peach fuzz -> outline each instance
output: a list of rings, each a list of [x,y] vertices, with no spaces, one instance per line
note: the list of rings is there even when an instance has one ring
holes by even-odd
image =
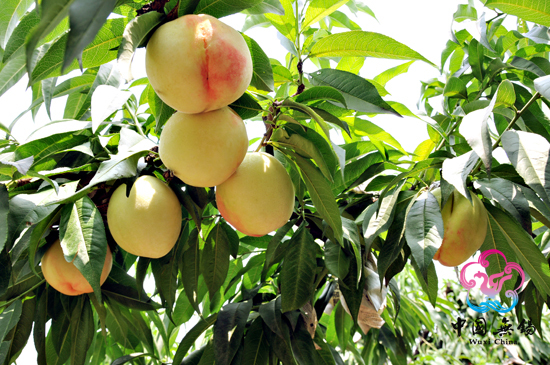
[[[168,254],[177,242],[181,228],[182,217],[180,204],[176,195],[165,183],[153,176],[145,175],[138,178],[133,185],[128,198],[126,194],[126,183],[117,188],[111,197],[107,212],[107,219],[110,232],[119,246],[133,255],[151,258],[159,258]]]
[[[198,15],[189,14],[169,22],[157,29],[149,41],[146,50],[146,72],[151,85],[161,99],[167,104],[178,111],[185,113],[199,113],[218,109],[235,101],[245,92],[252,78],[252,59],[247,45],[240,33],[212,16],[202,14]]]
[[[216,187],[216,200],[218,209],[223,218],[241,232],[250,236],[262,236],[281,227],[289,220],[294,208],[294,188],[291,180],[283,165],[274,157],[266,153],[260,152],[248,153],[242,163],[234,174],[222,184]]]
[[[196,114],[175,113],[166,123],[161,134],[159,145],[159,155],[164,164],[180,179],[187,184],[198,187],[211,187],[221,184],[231,176],[239,166],[245,157],[248,146],[248,139],[245,125],[242,119],[228,106],[214,111]]]
[[[444,235],[442,244],[434,256],[434,260],[438,260],[442,265],[450,267],[457,266],[463,263],[471,257],[482,245],[485,239],[487,231],[487,213],[485,208],[476,194],[470,193],[472,199],[472,203],[465,197],[456,190],[454,190],[441,211],[444,225]],[[433,191],[436,198],[440,197],[440,192]]]
[[[73,263],[66,261],[59,239],[45,252],[41,262],[41,267],[46,281],[55,289],[63,294],[71,296],[75,296],[87,293],[92,293],[93,289],[89,283]],[[100,286],[104,283],[110,273],[112,266],[112,253],[108,247],[100,279]]]

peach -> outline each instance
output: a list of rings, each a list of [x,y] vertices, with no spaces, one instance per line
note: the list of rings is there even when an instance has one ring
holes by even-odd
[[[179,178],[187,184],[198,187],[211,187],[221,184],[231,176],[242,162],[246,154],[248,146],[248,139],[245,125],[242,119],[228,106],[214,111],[196,114],[175,113],[167,122],[161,134],[159,146],[160,157],[164,164]]]
[[[442,244],[434,256],[434,260],[438,260],[442,265],[451,267],[460,265],[472,256],[481,246],[485,239],[487,231],[487,213],[485,208],[476,194],[471,193],[472,203],[455,189],[441,211],[444,225],[444,235]],[[434,190],[434,195],[438,198],[439,193]]]
[[[275,157],[263,152],[248,153],[240,166],[230,178],[216,188],[216,200],[218,209],[223,217],[240,232],[250,236],[262,236],[281,227],[289,220],[294,208],[294,188],[290,178],[284,167]]]
[[[89,283],[73,263],[74,259],[70,262],[65,259],[61,245],[58,239],[45,253],[41,261],[41,267],[46,281],[55,289],[63,294],[71,296],[75,296],[87,293],[92,293],[93,289]],[[100,279],[100,286],[104,283],[110,273],[112,266],[112,253],[108,247]]]
[[[167,255],[178,240],[182,219],[181,206],[175,193],[162,181],[152,176],[145,175],[138,178],[132,187],[128,198],[126,194],[126,183],[117,188],[111,197],[107,212],[107,219],[110,232],[119,246],[133,255],[151,258],[158,258]]]
[[[167,23],[158,28],[149,41],[146,50],[146,72],[151,85],[161,99],[172,108],[184,113],[199,113],[218,109],[235,101],[245,92],[252,78],[252,59],[247,45],[240,33],[212,16],[202,14],[196,15],[189,14]]]

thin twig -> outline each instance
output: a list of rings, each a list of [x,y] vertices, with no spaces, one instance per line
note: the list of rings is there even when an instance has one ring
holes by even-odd
[[[524,106],[520,111],[516,112],[514,117],[503,132],[492,146],[492,151],[494,151],[499,145],[501,141],[503,134],[511,129],[519,119],[526,110],[537,100],[543,96],[537,91],[532,97]],[[482,163],[480,159],[472,171],[472,174],[474,174],[480,170]]]

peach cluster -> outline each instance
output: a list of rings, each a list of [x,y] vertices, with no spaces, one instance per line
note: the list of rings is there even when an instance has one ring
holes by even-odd
[[[160,26],[149,40],[146,52],[146,71],[151,86],[162,100],[176,111],[165,124],[159,140],[159,154],[163,163],[177,177],[187,184],[196,187],[216,187],[218,208],[222,216],[237,229],[248,235],[261,236],[279,228],[287,222],[294,208],[294,189],[290,178],[282,164],[272,156],[261,152],[247,153],[248,139],[243,119],[228,106],[239,98],[246,90],[251,82],[253,69],[251,54],[243,37],[235,30],[210,15],[186,15]],[[152,258],[159,258],[169,253],[178,240],[182,221],[181,205],[175,193],[163,182],[155,177],[144,175],[136,180],[127,196],[126,184],[121,184],[111,196],[107,213],[109,231],[118,245],[130,254]],[[42,261],[42,270],[49,284],[67,296],[93,292],[90,285],[71,262],[66,261],[58,241],[47,252]],[[112,258],[108,250],[100,283],[106,279],[111,268]]]

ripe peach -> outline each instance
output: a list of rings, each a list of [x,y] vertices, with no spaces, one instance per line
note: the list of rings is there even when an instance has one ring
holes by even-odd
[[[107,212],[107,219],[110,231],[117,244],[126,251],[134,255],[152,258],[158,258],[166,255],[173,247],[178,239],[180,231],[182,218],[180,204],[174,192],[162,181],[152,176],[141,176],[136,180],[131,189],[129,197],[126,197],[126,184],[117,187],[110,200]]]
[[[252,77],[252,59],[247,45],[240,33],[212,16],[202,14],[196,15],[189,14],[162,25],[153,35],[149,41],[146,50],[146,72],[151,85],[161,99],[172,108],[185,113],[196,113],[215,110],[228,105],[238,99],[245,91],[249,85]]]
[[[41,261],[41,267],[46,281],[56,290],[66,295],[75,296],[87,293],[93,293],[92,287],[82,274],[72,262],[67,262],[64,256],[62,248],[58,239],[45,253]],[[100,279],[100,285],[104,283],[110,273],[112,266],[112,253],[108,247]]]
[[[246,154],[248,146],[248,139],[245,125],[241,118],[228,106],[214,111],[197,114],[186,114],[177,112],[168,120],[161,134],[159,146],[159,152],[161,160],[176,176],[189,185],[200,187],[211,187],[221,184],[231,176],[242,162]]]
[[[442,265],[451,267],[460,265],[473,255],[481,246],[485,239],[487,231],[487,213],[485,208],[479,198],[475,194],[471,193],[472,203],[455,189],[441,211],[444,225],[444,235],[442,244],[434,256],[434,260],[438,260]]]
[[[289,220],[294,208],[294,188],[290,178],[282,164],[274,157],[266,153],[260,152],[248,153],[240,166],[230,178],[216,188],[216,202],[221,215],[240,232],[250,236],[262,236],[281,227]]]

